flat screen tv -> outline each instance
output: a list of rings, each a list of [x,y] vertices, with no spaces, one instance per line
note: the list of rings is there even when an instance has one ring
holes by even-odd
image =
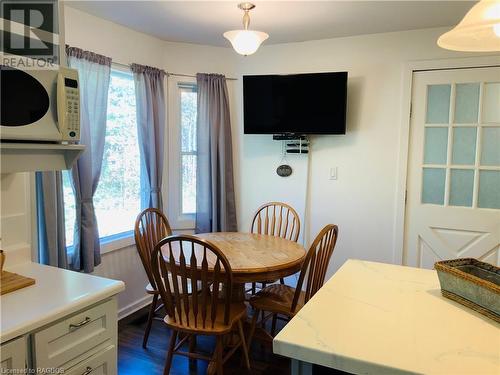
[[[330,72],[328,73],[320,73],[285,75],[252,75],[243,77],[244,111],[244,134],[346,134],[347,72]]]

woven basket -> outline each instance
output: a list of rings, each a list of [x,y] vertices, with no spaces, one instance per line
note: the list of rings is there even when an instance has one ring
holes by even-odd
[[[435,263],[435,268],[438,273],[441,286],[442,295],[478,312],[500,323],[500,268],[490,264],[482,262],[472,258],[461,258],[463,259],[448,260]]]

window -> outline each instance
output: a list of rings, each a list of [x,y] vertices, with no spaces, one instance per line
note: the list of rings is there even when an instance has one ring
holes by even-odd
[[[74,238],[74,227],[76,216],[76,208],[75,199],[71,184],[70,177],[71,171],[66,170],[62,172],[63,178],[63,194],[64,206],[65,224],[65,228],[66,246],[69,247],[73,246]]]
[[[137,215],[140,211],[140,159],[136,119],[136,106],[134,81],[131,73],[112,69],[108,96],[107,119],[104,152],[101,173],[98,186],[94,196],[94,204],[101,240],[107,241],[124,235],[133,230],[133,226]],[[72,246],[75,217],[75,205],[74,196],[70,181],[69,171],[64,171],[63,180],[65,211],[66,238],[67,246]]]
[[[181,190],[182,194],[181,205],[181,210],[182,214],[194,214],[196,211],[196,178],[197,158],[196,153],[197,147],[196,140],[197,102],[197,94],[195,86],[191,85],[189,86],[181,86],[179,90],[181,107],[180,113],[181,139]]]
[[[196,210],[196,185],[197,151],[196,129],[197,123],[197,89],[195,81],[177,80],[173,78],[169,78],[169,137],[169,191],[167,195],[169,200],[168,209],[169,219],[174,229],[193,229]]]

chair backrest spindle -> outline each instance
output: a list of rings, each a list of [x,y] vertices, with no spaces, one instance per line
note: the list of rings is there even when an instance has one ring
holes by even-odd
[[[300,220],[296,211],[290,205],[280,202],[270,202],[259,207],[254,216],[250,231],[253,233],[269,235],[279,237],[297,242],[300,232]]]
[[[163,238],[172,234],[172,232],[168,221],[164,214],[159,210],[155,208],[147,208],[139,214],[135,222],[134,233],[135,241],[137,250],[151,286],[156,290],[156,284],[151,269],[151,255],[156,244]]]
[[[330,224],[322,229],[313,242],[307,254],[301,269],[291,308],[292,312],[295,310],[299,301],[304,283],[305,281],[305,288],[304,303],[307,303],[321,287],[324,282],[330,259],[335,248],[338,235],[338,226]]]
[[[151,267],[160,295],[166,304],[167,314],[178,324],[187,328],[213,328],[216,323],[217,313],[221,303],[224,304],[224,324],[229,324],[232,287],[232,272],[229,262],[220,249],[210,242],[194,236],[186,235],[173,235],[160,240],[155,247],[151,261]],[[160,270],[165,270],[171,273],[172,278],[165,278],[165,283],[157,284],[161,277]],[[186,293],[190,284],[192,293]]]

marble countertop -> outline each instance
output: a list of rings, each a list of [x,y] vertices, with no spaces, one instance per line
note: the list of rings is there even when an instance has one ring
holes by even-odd
[[[439,281],[435,271],[357,260],[348,260],[336,273],[274,339],[273,348],[275,353],[302,361],[321,365],[357,374],[387,374],[414,373],[437,374],[500,374],[500,325],[468,308],[441,296]]]
[[[5,342],[11,339],[29,332],[56,320],[119,293],[126,288],[123,282],[57,268],[29,262],[5,268],[6,271],[14,272],[25,276],[35,278],[36,284],[7,294],[0,296],[0,342]]]

